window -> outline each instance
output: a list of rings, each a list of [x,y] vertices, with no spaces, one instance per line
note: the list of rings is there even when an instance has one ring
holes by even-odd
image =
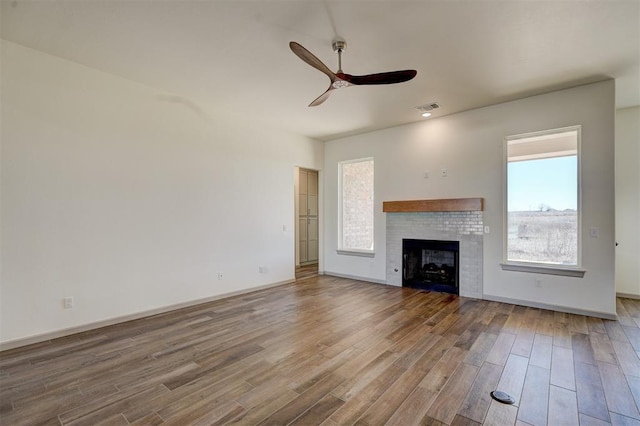
[[[374,245],[374,160],[370,158],[339,162],[340,194],[340,242],[338,252],[347,252],[345,254],[362,254],[373,253]]]
[[[525,264],[549,268],[577,268],[580,264],[580,249],[579,150],[580,126],[508,137],[506,141],[506,225],[505,258],[507,264]]]

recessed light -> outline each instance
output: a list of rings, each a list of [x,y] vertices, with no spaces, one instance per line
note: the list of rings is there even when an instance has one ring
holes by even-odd
[[[429,112],[424,112],[420,115],[425,118],[432,116],[430,115],[433,115]]]

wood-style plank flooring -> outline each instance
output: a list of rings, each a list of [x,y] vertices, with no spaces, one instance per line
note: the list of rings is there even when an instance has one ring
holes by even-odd
[[[290,284],[0,353],[0,423],[4,425],[68,424],[79,425],[223,425],[327,425],[346,424],[369,425],[574,425],[640,425],[640,300],[618,299],[618,322],[594,318],[324,276],[317,276]],[[496,388],[508,392],[517,400],[513,406],[492,401],[488,393]]]
[[[296,268],[295,272],[295,276],[297,280],[305,279],[308,278],[313,277],[318,275],[318,263],[313,263],[311,264],[307,264]]]

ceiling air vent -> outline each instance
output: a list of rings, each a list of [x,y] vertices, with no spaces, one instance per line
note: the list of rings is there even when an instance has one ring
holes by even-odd
[[[425,105],[419,106],[416,108],[422,112],[431,112],[432,110],[440,108],[440,106],[437,102],[433,102]]]
[[[423,117],[428,117],[430,116],[432,111],[440,108],[440,105],[436,102],[432,102],[434,103],[430,103],[420,106],[416,107],[420,112]]]

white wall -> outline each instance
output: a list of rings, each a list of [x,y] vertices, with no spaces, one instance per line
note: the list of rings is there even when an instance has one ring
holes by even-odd
[[[615,161],[616,169],[615,173],[616,185],[615,193],[616,199],[616,241],[620,244],[616,249],[616,291],[621,294],[640,297],[640,107],[634,107],[616,110],[616,146]]]
[[[322,142],[252,124],[250,117],[236,120],[183,99],[11,43],[2,42],[2,96],[1,219],[2,269],[0,293],[0,342],[9,342],[173,305],[294,279],[294,167],[323,168],[323,146]],[[63,310],[62,297],[74,296],[76,307]],[[267,274],[258,274],[258,265],[268,266]],[[223,272],[224,280],[217,280],[217,272]]]
[[[606,81],[424,121],[418,123],[332,141],[325,144],[325,244],[324,269],[326,273],[357,277],[376,282],[385,282],[385,215],[382,211],[382,202],[397,200],[478,197],[485,197],[484,223],[492,228],[484,241],[484,294],[486,298],[515,301],[534,306],[552,306],[571,311],[588,311],[609,316],[615,313],[614,260],[614,81]],[[506,271],[501,270],[503,235],[503,145],[505,136],[574,125],[582,124],[582,208],[583,266],[587,271],[584,279]],[[375,257],[371,259],[337,255],[338,161],[370,156],[375,158]],[[591,226],[600,228],[600,238],[588,237]],[[448,177],[440,178],[441,167],[448,168]],[[535,279],[542,279],[541,288],[535,287]],[[431,172],[429,180],[423,177],[425,171]]]

